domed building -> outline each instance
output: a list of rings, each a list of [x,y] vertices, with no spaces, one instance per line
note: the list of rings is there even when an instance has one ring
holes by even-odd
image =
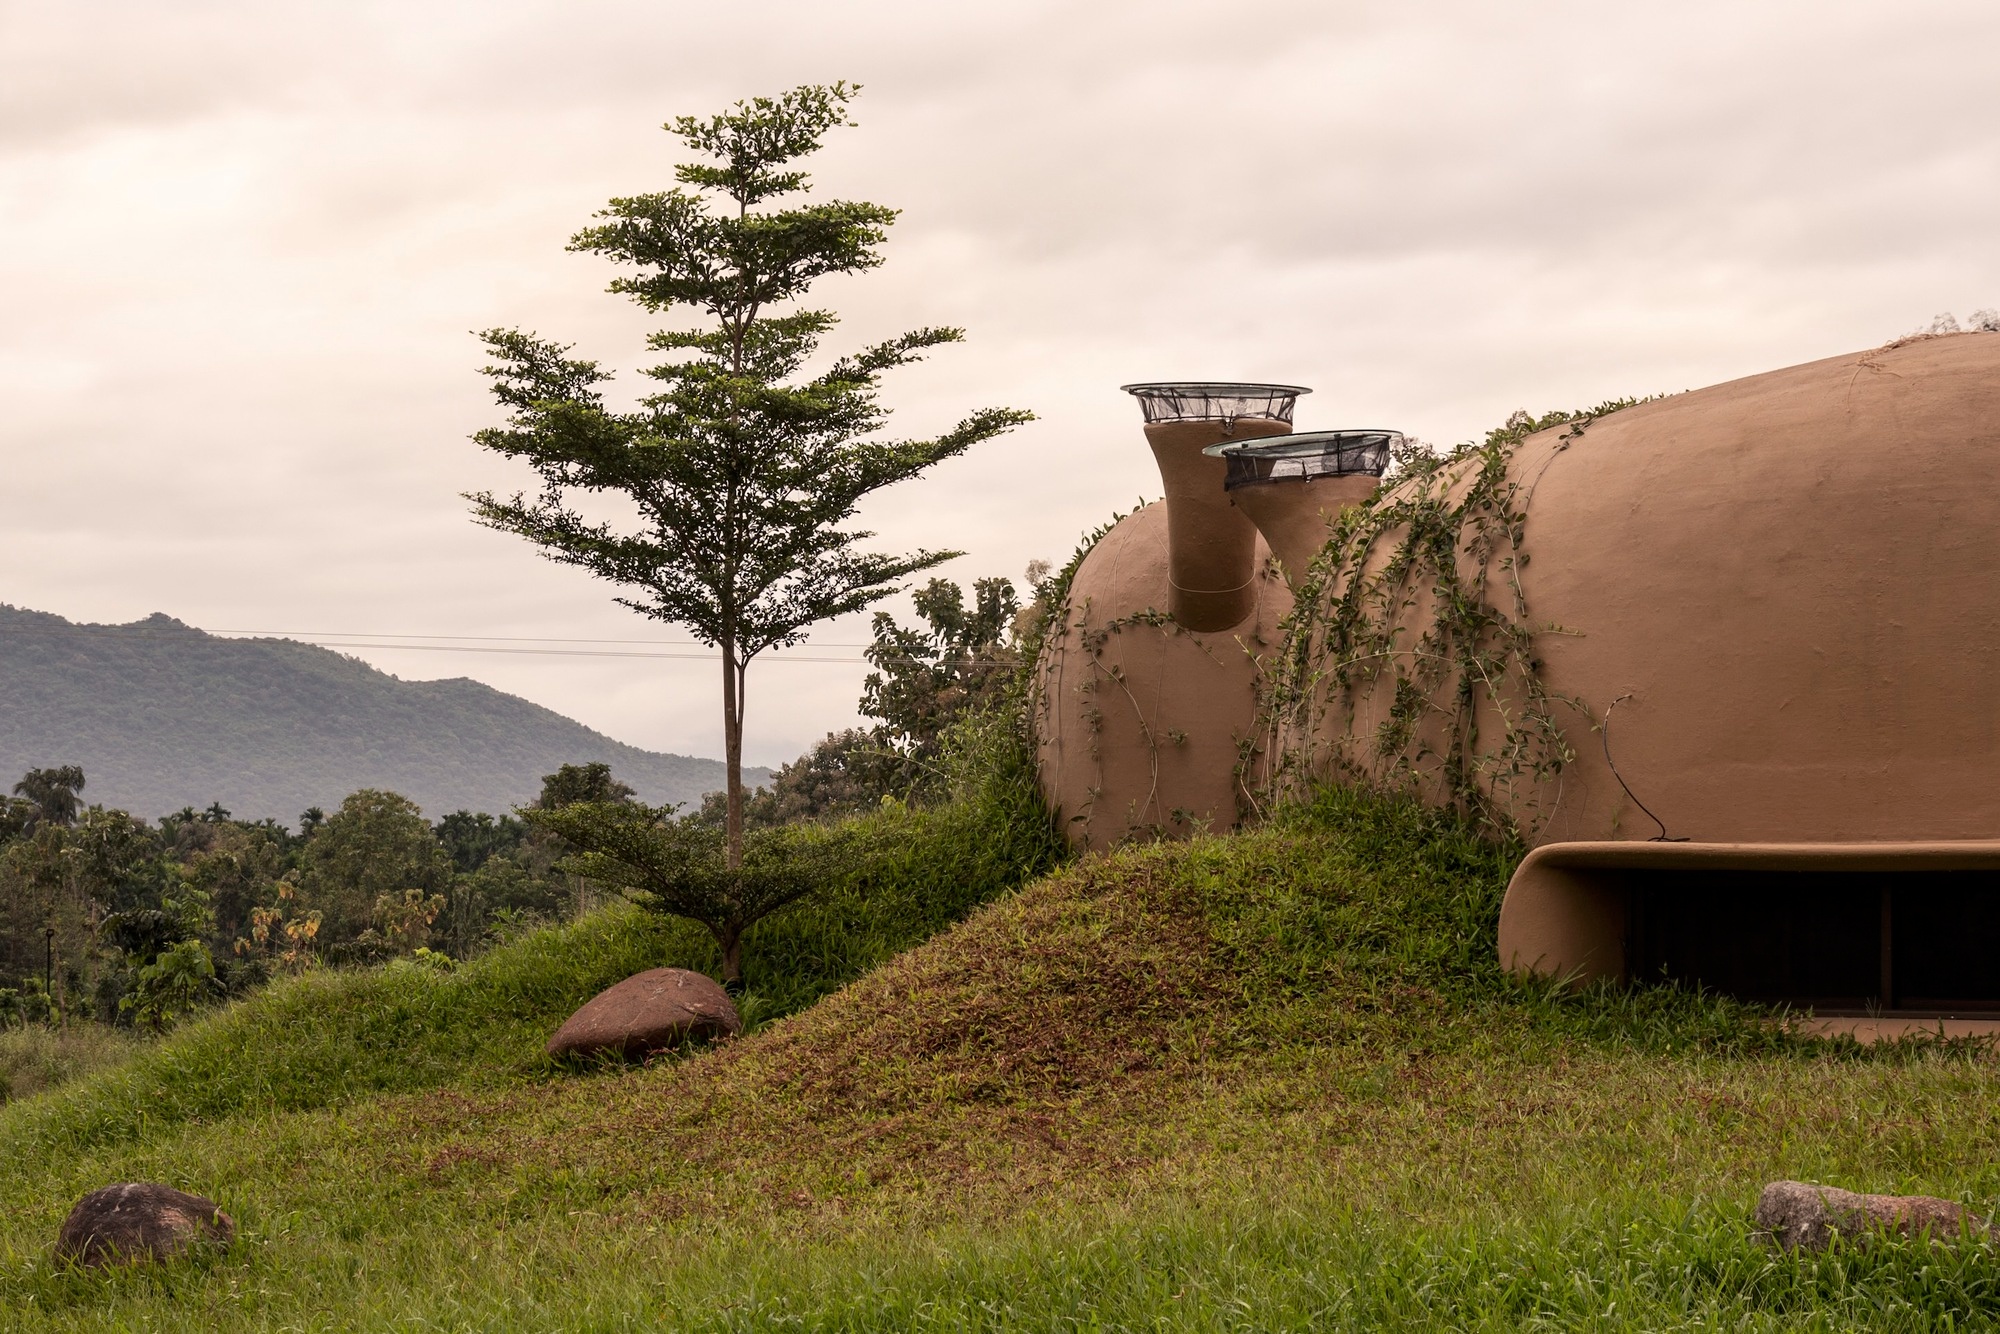
[[[1190,382],[1127,386],[1142,406],[1146,438],[1162,474],[1166,498],[1120,520],[1096,542],[1073,572],[1050,626],[1038,667],[1036,728],[1043,793],[1072,843],[1104,848],[1134,837],[1169,836],[1234,827],[1255,799],[1258,662],[1272,646],[1291,601],[1256,528],[1226,497],[1227,463],[1202,452],[1216,443],[1287,436],[1300,387]]]
[[[1570,977],[1677,977],[1739,996],[1839,1008],[1936,1012],[2000,1008],[2000,372],[2000,336],[1971,334],[1924,339],[1794,367],[1563,424],[1386,490],[1373,513],[1402,516],[1350,551],[1286,651],[1321,668],[1321,682],[1288,698],[1285,757],[1304,777],[1349,776],[1483,809],[1513,824],[1533,847],[1510,884],[1500,923],[1500,953],[1508,966]],[[1478,589],[1485,618],[1440,612],[1434,590],[1398,567],[1413,531],[1456,506],[1460,525],[1443,568],[1457,590]],[[1368,646],[1390,645],[1374,664],[1357,661]]]
[[[1042,659],[1041,761],[1045,789],[1078,840],[1095,846],[1140,832],[1232,825],[1268,786],[1334,779],[1404,790],[1478,815],[1529,843],[1501,910],[1500,951],[1507,966],[1572,978],[1669,976],[1747,998],[1839,1009],[1941,1014],[2000,1010],[2000,335],[1919,338],[1518,433],[1399,478],[1308,561],[1313,538],[1367,487],[1325,500],[1273,491],[1231,506],[1225,458],[1203,473],[1186,450],[1160,455],[1169,498],[1114,527],[1074,574],[1065,620]],[[1226,454],[1273,456],[1291,414],[1233,443],[1214,423],[1202,428]]]

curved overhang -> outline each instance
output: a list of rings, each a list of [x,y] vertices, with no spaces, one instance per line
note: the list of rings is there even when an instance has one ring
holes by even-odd
[[[1534,849],[1520,863],[1509,882],[1500,916],[1498,938],[1500,961],[1508,970],[1586,982],[1602,978],[1624,979],[1627,975],[1633,889],[1642,877],[1658,884],[1662,873],[1681,873],[1692,883],[1702,874],[1885,874],[1917,877],[1957,872],[2000,872],[2000,840],[1851,843],[1732,843],[1589,841],[1551,843]]]

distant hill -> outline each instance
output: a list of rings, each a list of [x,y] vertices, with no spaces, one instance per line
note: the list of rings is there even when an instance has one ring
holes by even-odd
[[[150,817],[218,801],[240,819],[275,818],[292,825],[309,806],[331,810],[346,794],[364,787],[387,788],[411,797],[434,819],[459,808],[498,813],[536,797],[542,776],[561,764],[604,761],[647,802],[693,802],[724,784],[721,761],[646,751],[621,743],[541,706],[471,680],[404,681],[348,656],[286,639],[219,639],[160,613],[128,625],[85,624],[0,604],[0,791],[30,768],[79,763],[86,773],[85,799]],[[745,770],[746,784],[768,782],[769,770]]]

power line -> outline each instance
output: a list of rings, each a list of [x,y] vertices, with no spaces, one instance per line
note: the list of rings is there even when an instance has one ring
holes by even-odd
[[[667,653],[625,650],[507,647],[490,645],[353,643],[330,640],[311,640],[312,645],[330,648],[358,648],[397,651],[426,651],[478,653],[715,661],[718,650],[703,653]],[[866,659],[859,657],[788,655],[777,649],[759,655],[754,661],[865,664]]]
[[[317,632],[290,630],[234,629],[203,630],[198,627],[186,627],[193,632],[219,638],[280,638],[330,645],[337,641],[370,641],[342,646],[379,647],[417,646],[372,641],[418,640],[442,640],[462,643],[621,645],[714,648],[697,639],[680,640],[526,636],[462,635],[414,632]],[[115,634],[129,638],[169,637],[182,632],[174,630],[155,630],[126,625],[96,625],[74,624],[63,627],[10,627],[7,636],[34,635],[49,637],[78,634]],[[810,647],[862,649],[872,647],[872,643],[835,641],[814,641]]]
[[[434,634],[424,635],[383,632],[315,632],[259,630],[228,630],[204,631],[189,626],[193,633],[220,639],[275,638],[319,647],[389,651],[412,651],[704,661],[714,661],[719,651],[694,640],[598,639],[568,637],[488,636]],[[43,637],[112,636],[127,638],[175,638],[185,632],[120,626],[71,626],[61,627],[19,627],[6,631],[9,638],[22,635]],[[770,662],[869,665],[864,656],[831,656],[772,649],[760,653],[752,662]],[[651,652],[640,649],[533,647],[533,645],[651,645],[664,648],[701,647],[702,652]],[[988,663],[1012,661],[1011,655],[975,654],[959,660]],[[803,647],[868,649],[873,643],[809,643]],[[444,643],[395,642],[418,639],[455,641]]]
[[[228,629],[205,632],[218,636],[237,637],[283,637],[318,641],[324,639],[427,639],[469,642],[589,644],[667,646],[706,646],[703,641],[689,639],[677,640],[569,637],[563,636],[511,636],[436,634],[417,632],[314,632],[290,630],[241,630]],[[866,648],[871,644],[854,642],[817,642],[815,647]]]

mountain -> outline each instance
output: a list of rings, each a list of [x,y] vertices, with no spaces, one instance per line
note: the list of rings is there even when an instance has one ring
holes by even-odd
[[[127,625],[84,624],[0,604],[0,790],[30,768],[77,763],[86,771],[86,800],[149,817],[218,801],[238,818],[295,821],[307,807],[333,808],[354,789],[387,788],[414,799],[433,820],[457,808],[499,813],[536,797],[542,776],[561,764],[603,761],[645,801],[694,803],[724,782],[721,761],[645,751],[614,740],[550,710],[468,679],[405,681],[343,654],[290,640],[217,638],[160,613]],[[769,770],[745,770],[746,784],[767,782]]]

